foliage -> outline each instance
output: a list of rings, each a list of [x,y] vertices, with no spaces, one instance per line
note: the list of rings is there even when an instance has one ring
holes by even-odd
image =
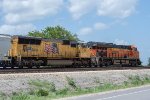
[[[75,81],[72,79],[74,78],[66,77],[66,79],[68,83],[68,85],[75,89],[77,89],[77,87]]]
[[[150,82],[150,78],[146,75],[144,78],[144,82],[149,83]]]
[[[36,96],[48,96],[49,94],[49,92],[47,90],[43,89],[39,89],[36,94],[38,95]]]
[[[11,99],[12,100],[30,100],[30,97],[26,94],[22,93],[18,93],[20,94],[13,95]]]
[[[141,78],[138,76],[131,76],[128,78],[132,81],[131,82],[132,85],[136,85],[137,87],[137,85],[141,85],[144,84],[142,79],[141,81]]]
[[[71,32],[60,26],[55,26],[57,27],[47,27],[44,29],[40,31],[33,31],[28,33],[29,36],[39,37],[53,39],[64,39],[76,41],[80,41],[79,40],[76,34],[72,34]]]
[[[66,88],[58,90],[57,92],[56,90],[56,95],[66,95],[69,90],[70,89],[66,87]]]
[[[124,81],[125,88],[127,85],[128,87],[129,82],[128,81]]]
[[[7,95],[5,93],[1,92],[0,93],[0,100],[7,100]]]
[[[38,88],[43,89],[47,89],[51,92],[55,92],[56,90],[55,84],[52,82],[45,81],[37,80],[31,80],[29,83],[29,84],[37,87]]]
[[[49,89],[51,92],[55,92],[56,90],[55,84],[52,82],[49,84]]]
[[[129,77],[129,81],[127,85],[127,86],[131,85],[132,86],[138,86],[150,83],[150,77],[147,76],[143,77],[143,78],[137,75],[133,76],[131,76]]]
[[[34,89],[30,89],[32,90],[29,90],[28,94],[31,95],[35,95],[36,94],[36,90]]]
[[[98,87],[99,89],[104,91],[112,89],[116,88],[115,87],[115,85],[110,83],[105,83],[107,84],[101,85]]]

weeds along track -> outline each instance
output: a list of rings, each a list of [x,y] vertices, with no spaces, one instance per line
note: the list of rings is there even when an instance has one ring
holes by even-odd
[[[101,71],[116,70],[137,70],[146,69],[150,69],[150,67],[142,66],[138,66],[140,67],[102,67],[104,68],[99,67],[95,68],[96,67],[90,68],[70,68],[72,67],[68,68],[70,67],[66,68],[62,68],[58,67],[56,68],[52,68],[46,67],[48,68],[43,68],[35,69],[37,68],[29,69],[26,68],[22,69],[15,68],[13,69],[8,68],[6,69],[0,69],[0,74],[7,74],[22,73],[44,73],[48,72],[52,73],[57,72],[72,72],[87,71]]]

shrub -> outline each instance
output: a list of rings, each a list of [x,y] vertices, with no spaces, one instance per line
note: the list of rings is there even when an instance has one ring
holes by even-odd
[[[55,92],[56,90],[55,84],[52,82],[53,83],[49,83],[49,89],[51,92]]]
[[[124,81],[124,85],[127,86],[128,86],[129,82],[128,81]]]
[[[7,95],[5,93],[1,92],[0,93],[0,100],[7,100]]]
[[[33,89],[32,89],[28,92],[30,96],[31,95],[35,95],[36,93],[37,92]]]
[[[75,89],[77,88],[76,84],[73,79],[74,78],[66,77],[69,87],[70,86]]]
[[[43,89],[39,89],[37,92],[37,96],[48,96],[49,94],[49,92],[48,91]]]
[[[144,78],[144,80],[147,84],[148,83],[150,82],[150,79],[147,74]]]
[[[131,76],[129,77],[130,83],[131,85],[135,85],[135,86],[139,85],[143,85],[144,84],[144,80],[143,80],[137,75],[135,76]]]
[[[18,93],[16,92],[12,92],[12,95],[18,95]]]
[[[66,95],[69,90],[68,88],[63,88],[65,89],[61,89],[57,91],[56,90],[56,95]]]

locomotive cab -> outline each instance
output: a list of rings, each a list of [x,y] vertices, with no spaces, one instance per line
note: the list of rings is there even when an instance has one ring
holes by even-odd
[[[91,54],[90,52],[90,48],[88,47],[86,43],[79,43],[78,46],[78,52],[79,58],[90,58]]]
[[[138,47],[136,47],[132,45],[131,48],[131,53],[132,57],[133,57],[137,59],[139,58],[139,52],[137,48]]]
[[[138,47],[132,46],[131,45],[131,50],[134,51],[138,51],[137,48]]]

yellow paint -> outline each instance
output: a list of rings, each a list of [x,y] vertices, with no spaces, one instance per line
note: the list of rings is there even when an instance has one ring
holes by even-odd
[[[42,40],[40,45],[24,44],[18,44],[18,38],[14,38],[13,40],[12,38],[12,42],[11,49],[9,51],[9,55],[12,57],[17,57],[17,58],[21,56],[22,57],[35,57],[37,58],[46,57],[50,59],[57,58],[55,59],[70,58],[90,58],[91,52],[90,54],[90,50],[89,48],[77,47],[79,46],[75,47],[71,47],[70,45],[63,45],[62,42],[56,42],[46,41]],[[51,45],[52,43],[56,43],[58,48],[58,53],[46,52],[45,49],[46,48],[45,45]]]

